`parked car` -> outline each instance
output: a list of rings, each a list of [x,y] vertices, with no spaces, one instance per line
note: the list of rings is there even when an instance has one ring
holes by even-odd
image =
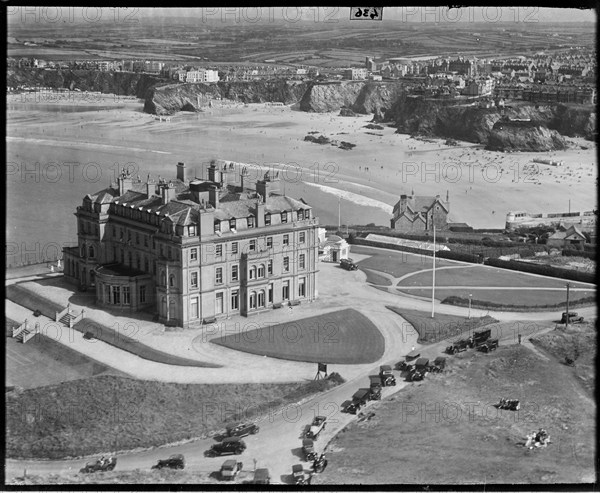
[[[304,438],[302,441],[302,449],[306,461],[310,461],[314,460],[317,456],[317,455],[314,448],[314,442],[312,439],[308,438]]]
[[[342,403],[341,407],[341,411],[344,413],[352,414],[356,414],[358,409],[357,405],[354,401],[350,400],[347,400]]]
[[[270,484],[270,479],[271,479],[269,470],[266,468],[256,469],[254,476],[253,484]]]
[[[428,371],[429,364],[429,360],[430,359],[422,357],[424,358],[420,358],[416,361],[415,366],[416,370],[421,371]]]
[[[475,331],[473,334],[471,343],[471,347],[476,347],[483,343],[491,337],[491,329],[480,329],[482,330]]]
[[[370,380],[370,393],[369,400],[380,400],[381,398],[382,386],[382,382],[380,376],[369,376]]]
[[[362,388],[355,392],[352,398],[352,403],[355,410],[354,414],[358,412],[362,407],[366,405],[369,399],[370,393],[370,389],[366,388]]]
[[[444,371],[446,363],[446,358],[441,356],[439,356],[433,361],[433,365],[432,366],[431,371],[436,372],[440,372]]]
[[[348,270],[356,270],[359,268],[358,267],[351,258],[346,258],[348,259],[341,259],[340,262],[340,266],[345,269]]]
[[[221,455],[234,454],[238,455],[242,453],[246,448],[245,442],[238,437],[226,437],[222,442],[214,444],[208,452],[207,450],[207,455],[212,456],[217,456]]]
[[[477,347],[478,350],[486,353],[494,350],[498,348],[499,343],[498,339],[488,339],[487,341]]]
[[[316,440],[323,429],[325,429],[327,417],[323,416],[316,416],[313,421],[309,429],[306,434],[306,437]]]
[[[456,354],[459,352],[466,351],[468,348],[470,344],[469,340],[460,340],[453,342],[450,346],[446,347],[446,352],[450,354]]]
[[[151,469],[160,469],[164,468],[177,469],[184,469],[185,465],[185,460],[183,454],[174,454],[167,459],[163,459],[158,461]]]
[[[569,323],[580,323],[584,321],[584,317],[580,317],[577,312],[569,312],[569,316],[568,319]],[[566,323],[567,321],[567,314],[568,313],[564,312],[562,314],[561,323]]]
[[[304,466],[300,464],[296,464],[292,466],[292,475],[294,479],[295,484],[298,485],[305,485],[306,483],[305,475],[304,470]]]
[[[226,433],[228,437],[244,437],[249,435],[258,433],[260,429],[259,426],[253,423],[243,423],[241,424],[231,424],[226,427]]]
[[[396,386],[396,380],[393,374],[391,366],[387,365],[380,365],[380,371],[379,375],[381,379],[384,386]]]
[[[224,462],[221,467],[220,471],[220,475],[222,479],[227,480],[233,480],[242,469],[244,464],[233,459],[229,459]]]
[[[80,468],[80,473],[91,473],[107,471],[113,471],[117,463],[117,458],[110,455],[107,459],[103,457],[93,462],[88,462],[81,470]]]

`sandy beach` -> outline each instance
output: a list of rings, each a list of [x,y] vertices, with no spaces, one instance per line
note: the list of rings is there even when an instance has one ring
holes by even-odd
[[[571,211],[596,209],[596,149],[594,143],[580,139],[568,139],[588,148],[546,153],[504,153],[485,151],[481,146],[464,142],[455,147],[446,146],[443,139],[417,140],[388,127],[378,130],[364,128],[373,116],[341,117],[334,113],[316,114],[262,104],[227,103],[198,113],[177,113],[168,121],[143,112],[143,104],[140,100],[117,98],[111,95],[95,95],[94,100],[43,102],[26,101],[19,95],[10,95],[7,100],[8,241],[32,249],[31,244],[52,242],[66,244],[76,240],[76,224],[72,215],[84,196],[106,187],[122,167],[126,166],[144,180],[149,172],[154,176],[174,177],[176,162],[185,162],[190,174],[202,175],[211,158],[235,162],[237,184],[241,166],[248,166],[251,184],[268,169],[280,170],[282,192],[305,200],[313,206],[322,224],[338,224],[338,200],[342,224],[389,224],[391,209],[401,193],[415,192],[420,195],[450,195],[450,221],[467,223],[477,228],[503,228],[508,210],[524,210],[530,212],[566,212],[570,205]],[[303,141],[308,132],[323,135],[338,143],[346,141],[357,145],[351,150]],[[565,161],[561,168],[532,162],[535,157]]]

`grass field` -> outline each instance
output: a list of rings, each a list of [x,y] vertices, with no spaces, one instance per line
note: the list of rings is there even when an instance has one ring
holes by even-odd
[[[493,317],[487,316],[468,319],[468,318],[454,315],[438,314],[432,319],[431,314],[419,311],[402,309],[394,306],[385,306],[389,309],[404,318],[419,334],[418,343],[433,343],[444,339],[456,337],[457,336],[497,322]]]
[[[77,380],[42,388],[6,393],[6,456],[12,458],[46,458],[55,459],[145,447],[151,447],[207,435],[223,429],[228,422],[256,418],[287,404],[333,387],[342,381],[334,378],[306,383],[226,385],[185,385],[136,380],[111,376],[102,376],[91,379]]]
[[[368,247],[353,245],[351,249],[352,253],[357,252],[355,253],[372,256],[369,258],[358,262],[358,266],[386,273],[396,277],[400,277],[410,273],[432,268],[432,257],[423,256],[388,250],[384,251]],[[458,264],[437,258],[436,267],[441,267],[454,265]]]
[[[377,285],[382,286],[391,286],[392,284],[390,280],[377,272],[366,268],[360,268],[366,274],[367,278],[367,282]]]
[[[5,381],[7,386],[16,386],[26,389],[58,384],[69,381],[107,374],[124,376],[124,374],[105,365],[95,361],[82,354],[77,352],[49,337],[39,334],[24,344],[10,338],[6,338],[6,370]]]
[[[163,352],[146,345],[135,339],[101,324],[91,319],[85,318],[73,325],[74,329],[83,334],[90,332],[95,339],[99,340],[147,360],[170,365],[195,367],[216,368],[220,366],[180,357]]]
[[[330,313],[252,330],[244,333],[212,339],[211,342],[236,350],[272,357],[297,361],[337,364],[361,364],[374,362],[380,358],[384,351],[384,338],[371,321],[355,310],[347,309]]]
[[[371,405],[365,412],[370,418],[360,422],[354,421],[328,445],[326,453],[330,463],[326,473],[314,476],[312,485],[347,484],[368,483],[389,484],[479,484],[541,484],[595,482],[596,405],[581,390],[581,384],[574,378],[571,369],[552,360],[543,360],[526,346],[501,346],[496,352],[489,354],[470,352],[452,358],[445,373],[428,375],[423,383],[411,385],[391,398]],[[531,450],[524,448],[525,435],[541,427],[545,428],[552,439],[547,449]],[[521,401],[521,411],[499,411],[493,406],[501,397],[515,398]]]
[[[18,284],[13,284],[6,287],[6,298],[14,302],[31,310],[35,311],[36,309],[40,310],[43,315],[54,321],[56,313],[62,311],[65,307],[46,299],[38,297],[35,294]]]

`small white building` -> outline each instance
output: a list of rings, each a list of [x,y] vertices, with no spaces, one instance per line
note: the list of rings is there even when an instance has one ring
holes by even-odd
[[[188,71],[186,74],[186,82],[189,83],[218,82],[219,78],[218,71],[212,70],[199,69],[199,70]]]
[[[336,235],[330,235],[325,237],[323,241],[320,241],[319,249],[319,258],[321,261],[338,263],[342,259],[347,259],[350,251],[350,246],[344,239]],[[319,235],[320,240],[321,240],[321,235]]]

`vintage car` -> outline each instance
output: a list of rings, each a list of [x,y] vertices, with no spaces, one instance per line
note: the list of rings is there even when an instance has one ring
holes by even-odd
[[[379,375],[381,379],[383,386],[396,386],[396,380],[392,370],[391,366],[387,365],[380,365],[380,371]]]
[[[348,259],[341,259],[340,262],[340,266],[345,269],[348,270],[357,270],[358,268],[357,264],[355,264],[351,258],[346,258]]]
[[[107,457],[109,458],[102,457],[94,462],[88,462],[81,470],[80,468],[80,473],[91,473],[107,471],[113,471],[117,463],[117,458],[112,456]]]
[[[311,424],[309,429],[306,434],[306,438],[308,438],[316,440],[323,429],[325,429],[327,417],[323,416],[316,416],[313,420],[312,424]]]
[[[261,469],[256,469],[254,476],[253,484],[270,484],[270,480],[271,478],[269,470],[266,468],[259,468]]]
[[[470,340],[459,340],[454,342],[444,350],[449,354],[456,354],[459,352],[465,351],[469,348],[470,344]]]
[[[238,455],[242,453],[246,448],[245,442],[238,437],[226,437],[222,442],[214,444],[206,453],[206,455],[214,457],[217,456],[230,454],[234,454]]]
[[[499,343],[498,339],[488,339],[487,341],[483,343],[478,346],[477,347],[478,350],[486,353],[492,351],[496,350],[499,344]]]
[[[568,322],[571,323],[580,323],[584,321],[584,317],[580,316],[579,317],[577,312],[569,312],[568,317]],[[561,318],[561,322],[559,323],[563,323],[563,324],[567,322],[567,313],[563,311]]]
[[[229,459],[224,462],[221,467],[220,471],[220,475],[222,479],[227,480],[233,480],[242,469],[244,464],[233,459]]]
[[[306,484],[306,480],[304,470],[304,466],[300,464],[296,464],[292,466],[292,474],[294,481],[295,485],[304,485]]]
[[[259,426],[253,423],[243,423],[239,424],[233,424],[227,425],[226,430],[226,435],[229,437],[244,437],[249,435],[258,433],[260,429]]]
[[[317,456],[317,455],[314,448],[314,442],[312,439],[308,438],[304,438],[302,441],[302,449],[306,461],[310,461],[314,460]]]
[[[160,469],[164,468],[177,469],[184,469],[185,465],[185,460],[183,454],[174,454],[167,459],[163,459],[158,461],[151,469]]]
[[[382,386],[382,382],[380,376],[369,376],[370,380],[370,393],[369,400],[380,400],[381,398]]]

